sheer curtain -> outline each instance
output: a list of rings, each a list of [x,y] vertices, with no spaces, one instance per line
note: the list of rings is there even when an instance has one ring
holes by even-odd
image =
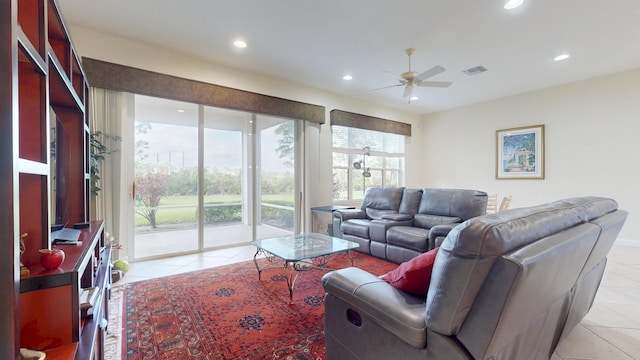
[[[112,240],[123,248],[114,252],[114,258],[126,259],[128,253],[127,246],[131,237],[130,233],[132,217],[128,216],[127,210],[127,203],[132,197],[132,175],[126,154],[132,154],[134,115],[134,98],[133,94],[92,87],[90,91],[90,121],[92,134],[98,132],[109,135],[98,138],[111,154],[105,155],[105,159],[99,166],[99,172],[100,180],[95,184],[100,190],[97,195],[91,197],[91,218],[105,220],[105,234],[107,243]],[[112,139],[119,136],[119,140]]]

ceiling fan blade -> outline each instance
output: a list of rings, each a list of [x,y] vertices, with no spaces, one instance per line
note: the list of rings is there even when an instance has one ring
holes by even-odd
[[[410,83],[405,87],[403,97],[410,97],[412,95],[413,89],[413,83]]]
[[[372,89],[369,91],[374,91],[388,88],[402,86],[405,84],[396,84],[398,85],[393,85],[377,88]]]
[[[441,66],[437,65],[426,71],[418,75],[415,79],[416,81],[420,81],[424,80],[441,73],[445,71],[445,68]]]
[[[406,80],[399,75],[396,74],[389,71],[382,71],[382,74],[389,78],[403,82],[406,82]]]
[[[418,86],[425,87],[448,87],[452,85],[452,82],[446,81],[420,81],[416,83]]]

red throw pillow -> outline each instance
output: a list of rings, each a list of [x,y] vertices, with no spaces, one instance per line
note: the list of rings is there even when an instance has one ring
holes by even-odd
[[[396,269],[380,277],[384,280],[388,282],[393,286],[399,289],[412,294],[421,296],[425,296],[429,287],[434,262],[439,248],[435,248],[399,265]]]

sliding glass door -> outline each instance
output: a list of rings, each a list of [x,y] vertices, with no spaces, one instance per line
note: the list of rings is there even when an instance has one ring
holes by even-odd
[[[137,259],[164,256],[248,243],[254,239],[296,233],[297,208],[296,153],[297,125],[296,121],[136,95],[135,116],[135,240],[128,258]]]
[[[296,192],[295,171],[295,136],[296,132],[295,121],[263,116],[256,116],[256,123],[259,183],[258,184],[257,198],[259,205],[259,220],[260,226],[257,227],[257,238],[261,239],[295,232],[296,208],[295,196]]]
[[[251,114],[241,112],[208,107],[204,107],[203,152],[203,224],[204,249],[232,245],[251,241],[250,211],[252,204],[249,194],[250,184],[247,171],[250,160],[247,156],[248,151],[247,142],[250,132]]]
[[[198,149],[197,145],[198,127],[198,105],[136,95],[135,118],[134,174],[135,188],[135,223],[134,258],[148,257],[193,251],[198,250],[198,238],[193,236],[198,226],[196,214],[198,203]]]

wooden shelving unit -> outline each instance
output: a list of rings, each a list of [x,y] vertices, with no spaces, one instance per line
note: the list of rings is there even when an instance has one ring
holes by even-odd
[[[81,245],[56,245],[64,250],[67,258],[57,270],[45,270],[39,264],[39,249],[52,247],[50,231],[52,224],[71,224],[89,221],[89,142],[90,130],[87,111],[88,85],[81,63],[71,41],[55,0],[0,0],[0,86],[0,218],[0,240],[6,251],[0,252],[0,286],[5,290],[0,295],[0,308],[14,310],[0,312],[0,359],[19,359],[19,348],[24,347],[47,352],[49,359],[102,359],[104,334],[101,319],[105,318],[109,296],[111,249],[104,244],[103,222],[91,222],[91,226],[82,230]],[[79,292],[84,288],[98,285],[103,290],[94,308],[92,317],[83,318],[79,306]],[[20,278],[20,262],[29,269],[30,274]],[[27,233],[22,250],[20,236]]]
[[[66,255],[65,260],[59,268],[52,270],[43,269],[39,264],[30,268],[31,274],[20,281],[20,331],[21,346],[47,352],[47,359],[69,359],[69,357],[57,357],[52,355],[64,349],[75,348],[74,355],[71,359],[102,359],[104,340],[104,332],[100,322],[104,319],[108,319],[108,300],[111,286],[110,277],[111,247],[105,245],[103,232],[104,228],[102,221],[92,221],[90,227],[81,230],[80,243],[76,245],[53,245],[54,248],[62,249]],[[101,291],[91,312],[91,316],[83,317],[80,306],[79,295],[82,289],[99,287]]]

